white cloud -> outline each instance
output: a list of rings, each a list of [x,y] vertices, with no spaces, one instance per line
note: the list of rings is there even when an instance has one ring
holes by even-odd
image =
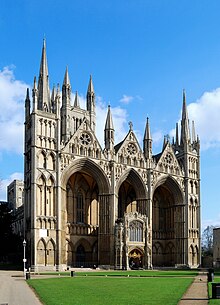
[[[220,147],[220,121],[219,117],[220,113],[220,87],[210,92],[206,92],[194,103],[189,104],[188,109],[190,119],[195,121],[196,130],[201,140],[201,149],[208,149],[214,147]]]
[[[161,130],[157,130],[159,131],[154,131],[156,132],[152,133],[153,144],[158,145],[160,144],[160,146],[162,142],[163,144],[164,135],[162,131]]]
[[[123,96],[120,100],[120,102],[125,104],[129,104],[134,98],[133,96],[130,96],[123,94]]]
[[[0,200],[5,201],[7,200],[7,187],[12,181],[17,180],[21,180],[25,179],[23,177],[23,173],[17,172],[13,173],[8,177],[8,178],[0,180]]]
[[[128,129],[126,129],[127,119],[127,112],[124,108],[120,107],[111,107],[111,111],[112,115],[114,128],[115,132],[115,144],[116,144],[121,141],[125,136],[128,131]],[[96,134],[102,146],[103,148],[104,146],[104,131],[107,114],[107,103],[104,102],[101,97],[98,96],[96,100],[96,115],[97,119],[96,124]]]
[[[201,144],[201,150],[206,150],[210,148],[216,147],[220,148],[220,118],[219,120],[220,112],[220,87],[210,92],[206,92],[198,99],[194,102],[190,103],[187,107],[190,124],[190,128],[192,127],[191,122],[194,121],[195,123],[196,135],[198,134]],[[175,129],[171,129],[169,133],[170,137],[175,137],[175,133],[176,133]],[[179,126],[179,133],[180,135],[181,118],[181,114],[178,122]]]
[[[23,137],[24,115],[24,102],[26,91],[28,85],[21,81],[15,79],[14,74],[14,67],[4,67],[3,70],[0,70],[0,128],[1,132],[0,137],[0,151],[10,151],[18,153],[23,153]]]

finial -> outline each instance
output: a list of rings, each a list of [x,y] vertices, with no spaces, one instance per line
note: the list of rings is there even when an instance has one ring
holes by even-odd
[[[130,130],[133,130],[133,124],[130,120],[129,124]]]
[[[26,97],[27,100],[29,100],[29,88],[27,88]]]
[[[184,88],[183,90],[183,102],[187,101],[186,100],[186,93]]]

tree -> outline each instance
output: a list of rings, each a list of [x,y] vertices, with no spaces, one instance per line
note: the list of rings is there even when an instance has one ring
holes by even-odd
[[[202,255],[205,256],[212,256],[213,254],[213,229],[215,228],[212,224],[211,226],[207,226],[204,230],[202,234]]]
[[[12,230],[13,214],[11,208],[10,210],[7,203],[1,203],[0,206],[0,246],[1,244],[0,251],[0,262],[8,263],[13,261],[17,262],[21,261],[20,254],[21,252],[22,254],[22,241],[20,237],[14,234],[13,234]]]

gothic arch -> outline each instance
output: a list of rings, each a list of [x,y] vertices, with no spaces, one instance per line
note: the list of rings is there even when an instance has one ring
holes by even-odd
[[[78,246],[81,245],[83,246],[86,252],[87,252],[91,251],[92,247],[90,243],[85,238],[81,238],[75,245],[75,251],[76,251]]]
[[[178,182],[169,175],[166,175],[158,180],[153,189],[153,194],[158,187],[162,185],[169,189],[171,193],[175,195],[175,199],[177,204],[182,204],[184,196],[180,186]]]
[[[47,157],[47,169],[50,170],[55,170],[55,157],[53,153],[51,152],[50,152]]]
[[[86,239],[82,238],[76,243],[75,248],[75,256],[76,266],[80,267],[83,266],[90,265],[92,261],[92,249],[91,245]]]
[[[185,225],[184,198],[183,193],[177,181],[176,181],[170,176],[164,176],[157,182],[155,186],[153,191],[152,202],[152,233],[153,255],[152,259],[153,261],[153,265],[160,266],[173,266],[176,264],[183,264],[184,262],[183,254],[184,248],[184,231]],[[164,252],[158,253],[156,245],[159,243],[162,245],[161,250]]]
[[[38,265],[42,265],[46,266],[46,243],[44,239],[42,238],[38,241],[37,248],[37,263]]]
[[[55,256],[56,250],[55,243],[53,239],[50,239],[47,243],[46,249],[47,251],[47,265],[55,265]]]
[[[67,182],[71,175],[77,172],[82,172],[90,174],[96,181],[98,185],[99,191],[102,194],[109,194],[110,190],[110,186],[109,181],[105,173],[102,168],[93,161],[86,158],[81,159],[77,160],[70,165],[67,169],[63,171],[61,178],[61,184],[64,190],[65,189],[66,189]]]
[[[118,195],[118,200],[116,208],[116,218],[123,218],[125,213],[137,212],[143,214],[143,215],[148,214],[147,199],[147,190],[142,178],[140,176],[134,169],[130,169],[124,173],[119,180],[116,186],[116,192]]]
[[[36,205],[38,208],[38,215],[46,215],[46,177],[42,174],[38,177],[37,182],[37,205]]]
[[[45,168],[45,170],[47,166],[46,157],[46,152],[43,150],[42,150],[37,153],[38,163],[38,167],[41,168]]]
[[[140,175],[139,175],[133,168],[128,170],[122,175],[117,183],[116,188],[116,193],[120,192],[119,191],[119,189],[123,182],[126,180],[131,184],[132,184],[135,190],[137,197],[142,198],[147,198],[147,190],[144,182]]]
[[[68,239],[66,239],[66,258],[67,266],[72,266],[73,260],[73,246],[72,242]]]

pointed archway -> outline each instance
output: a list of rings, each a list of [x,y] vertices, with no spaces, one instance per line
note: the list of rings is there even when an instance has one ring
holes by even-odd
[[[63,229],[66,233],[66,239],[70,240],[73,246],[76,247],[76,245],[81,238],[84,238],[88,243],[97,245],[88,254],[85,248],[84,265],[98,265],[96,264],[110,265],[111,240],[112,241],[110,228],[111,224],[111,209],[109,201],[110,201],[110,186],[108,178],[103,170],[98,164],[91,160],[86,158],[83,158],[75,161],[63,172],[61,182],[62,180],[62,207],[65,212],[65,217],[66,223],[63,223]],[[73,256],[73,264],[81,262],[75,258],[80,258],[80,256],[83,252],[81,246]],[[66,254],[64,264],[68,263]],[[63,249],[67,246],[63,244]]]
[[[133,169],[129,169],[121,177],[116,187],[116,191],[118,195],[118,200],[115,211],[115,216],[116,220],[115,227],[115,268],[120,269],[136,268],[137,269],[148,264],[146,259],[147,255],[145,252],[147,248],[147,242],[146,235],[147,237],[148,220],[147,191],[143,180],[139,174]],[[139,245],[139,249],[137,249],[137,244]]]
[[[121,177],[117,185],[116,189],[116,193],[118,193],[118,208],[116,212],[117,213],[116,218],[122,218],[124,215],[124,213],[135,212],[141,213],[143,215],[148,215],[147,196],[147,192],[146,187],[143,180],[140,176],[134,169],[131,169],[127,171]]]
[[[152,262],[153,266],[174,266],[177,264],[184,264],[184,215],[183,196],[179,186],[176,181],[169,176],[167,176],[159,181],[155,188],[153,195],[152,214],[152,245],[153,251]]]

